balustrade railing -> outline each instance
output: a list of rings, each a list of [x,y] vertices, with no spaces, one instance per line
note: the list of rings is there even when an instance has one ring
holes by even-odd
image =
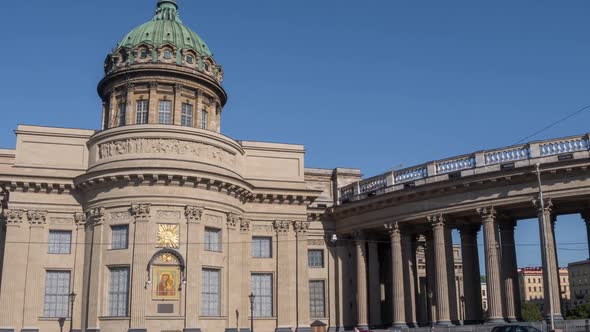
[[[527,146],[521,146],[519,147],[515,147],[494,151],[485,154],[485,164],[488,165],[510,162],[527,159],[530,157],[530,148]]]
[[[559,160],[563,159],[561,155],[590,150],[589,135],[571,137],[555,139],[498,149],[483,151],[472,154],[441,160],[372,177],[340,188],[340,202],[360,200],[365,198],[376,192],[381,193],[404,189],[406,184],[411,183],[434,176],[462,172],[458,175],[467,174],[460,171],[489,166],[491,169],[478,170],[478,175],[482,172],[491,172],[499,170],[490,166],[509,164],[513,167],[515,162],[519,161],[558,156]],[[583,159],[590,157],[582,154]],[[566,159],[574,158],[568,155]],[[445,179],[435,179],[440,182]],[[396,185],[404,185],[397,188]]]
[[[404,170],[396,171],[394,174],[394,183],[396,184],[400,183],[404,183],[424,178],[428,176],[427,166],[422,166],[420,167],[412,168]]]
[[[456,158],[439,162],[436,162],[436,170],[437,174],[444,174],[458,171],[468,169],[475,168],[476,163],[475,162],[475,155],[471,155],[469,156]]]

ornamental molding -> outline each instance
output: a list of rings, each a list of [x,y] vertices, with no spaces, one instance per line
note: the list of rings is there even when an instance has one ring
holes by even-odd
[[[232,168],[236,166],[236,156],[223,149],[203,143],[183,140],[173,139],[137,138],[138,139],[131,139],[121,140],[104,143],[99,145],[99,159],[105,159],[130,154],[156,154],[181,155],[186,158],[209,161],[215,164],[221,164]]]
[[[87,212],[87,218],[92,218],[94,222],[94,223],[99,224],[105,221],[106,217],[106,209],[103,207],[97,207]]]
[[[157,218],[164,219],[176,219],[176,220],[181,218],[181,213],[178,211],[158,210],[156,213]]]
[[[55,217],[53,217],[49,219],[51,224],[73,224],[73,218]]]
[[[74,221],[76,225],[82,225],[86,223],[87,222],[87,218],[85,214],[81,212],[76,212],[74,215]]]
[[[207,214],[204,217],[204,221],[211,224],[223,224],[223,217],[217,215]]]
[[[395,236],[399,236],[401,234],[400,229],[399,223],[397,222],[392,222],[394,223],[389,223],[384,225],[384,227],[391,237]]]
[[[186,206],[185,209],[185,216],[187,220],[187,222],[197,222],[201,220],[203,213],[203,208],[195,206]]]
[[[310,226],[310,222],[308,221],[293,221],[293,227],[294,231],[298,234],[304,234],[308,232]]]
[[[125,211],[123,212],[116,212],[110,213],[110,217],[112,221],[127,220],[131,219],[132,217],[129,211]]]
[[[551,198],[546,196],[543,200],[543,205],[544,211],[541,211],[542,207],[541,200],[538,198],[533,198],[532,203],[536,209],[537,209],[539,214],[543,213],[547,214],[551,214],[553,210],[553,203]]]
[[[286,220],[275,220],[273,223],[273,225],[274,229],[277,234],[288,234],[290,230],[291,222]]]
[[[48,211],[34,210],[30,210],[28,211],[27,212],[27,216],[28,220],[31,225],[45,225],[47,222]]]
[[[151,208],[151,204],[147,203],[143,203],[139,204],[136,204],[132,205],[131,209],[132,213],[137,221],[148,221],[148,220],[150,216]]]
[[[324,246],[325,244],[325,240],[319,239],[308,239],[307,242],[308,245],[311,246]]]
[[[59,183],[37,182],[29,182],[31,181],[23,182],[14,181],[2,185],[12,192],[33,192],[37,193],[58,194],[71,194],[75,189],[74,183]]]
[[[255,224],[250,226],[253,232],[259,232],[268,233],[272,233],[274,229],[274,225],[269,225]]]

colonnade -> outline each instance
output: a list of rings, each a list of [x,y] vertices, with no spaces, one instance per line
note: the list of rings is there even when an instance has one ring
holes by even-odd
[[[372,256],[378,254],[377,247],[363,230],[354,233],[354,244],[356,253],[357,327],[364,328],[371,326],[382,326],[383,317],[387,317],[394,328],[412,327],[432,324],[442,326],[463,324],[516,322],[521,319],[521,303],[517,268],[516,247],[514,235],[517,219],[491,206],[475,209],[467,218],[441,214],[427,216],[427,227],[422,223],[391,222],[384,225],[384,230],[388,232],[391,255],[390,269],[391,277],[390,293],[391,301],[390,312],[380,312],[379,297],[373,293],[380,290],[378,276],[378,260]],[[546,240],[541,236],[541,245],[545,298],[544,313],[546,318],[550,317],[549,307],[549,277],[553,294],[553,313],[556,320],[562,319],[560,283],[554,227],[556,219],[551,200],[547,199],[542,205],[538,200],[533,201],[541,228],[545,224]],[[458,228],[461,241],[461,253],[463,261],[463,294],[457,299],[451,232]],[[483,230],[483,248],[487,281],[488,312],[484,321],[477,236]],[[426,294],[420,290],[416,260],[416,254],[418,246],[424,246],[426,261]],[[582,214],[590,237],[590,210]],[[426,239],[425,242],[417,242],[417,238]]]

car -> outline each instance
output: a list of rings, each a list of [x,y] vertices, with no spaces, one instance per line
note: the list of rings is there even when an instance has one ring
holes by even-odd
[[[531,326],[517,325],[503,325],[501,326],[497,326],[493,328],[491,332],[541,332],[540,330],[536,328]]]

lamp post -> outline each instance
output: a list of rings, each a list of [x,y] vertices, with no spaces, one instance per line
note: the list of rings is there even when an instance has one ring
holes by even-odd
[[[254,314],[254,304],[255,296],[252,292],[249,296],[249,297],[251,308],[250,307],[251,314],[250,318],[251,322],[251,327],[250,332],[254,332],[254,326],[253,322]]]
[[[69,295],[70,305],[70,330],[68,331],[72,332],[73,330],[73,323],[74,311],[74,307],[75,299],[77,294],[72,291]]]
[[[63,332],[63,328],[66,318],[64,317],[62,317],[58,319],[58,323],[60,327],[60,332]]]
[[[460,296],[461,310],[461,325],[465,325],[465,296],[463,295]]]

